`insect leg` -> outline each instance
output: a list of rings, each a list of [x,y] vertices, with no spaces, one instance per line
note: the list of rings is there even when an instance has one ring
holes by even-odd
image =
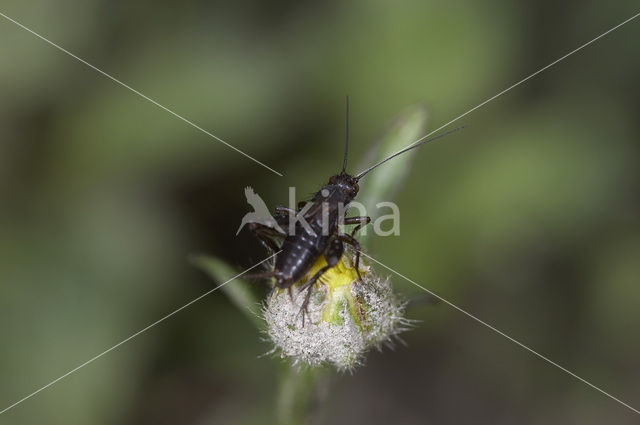
[[[276,271],[268,271],[259,273],[251,274],[247,274],[243,276],[244,278],[255,279],[260,279],[267,278],[276,277],[277,273]]]
[[[304,325],[305,317],[304,316],[307,310],[310,299],[313,286],[324,273],[329,269],[337,265],[344,252],[344,246],[342,242],[339,238],[334,238],[329,244],[324,254],[325,259],[328,264],[324,266],[313,275],[301,288],[301,292],[306,289],[307,291],[304,302],[301,307],[301,312],[303,315],[303,327]]]
[[[275,277],[280,277],[281,273],[278,271],[266,271],[261,273],[249,274],[243,275],[243,278],[252,279],[263,279]]]
[[[356,252],[356,257],[355,266],[357,275],[360,282],[362,282],[362,277],[361,277],[359,268],[360,262],[360,256],[361,246],[359,242],[351,235],[340,235],[339,238],[344,242],[349,244],[355,248]],[[370,217],[365,217],[368,218]]]
[[[355,217],[346,217],[344,220],[344,224],[347,225],[357,224],[357,226],[353,228],[351,234],[352,238],[358,230],[360,230],[361,227],[365,226],[371,222],[371,218],[368,216],[357,216]]]
[[[333,266],[328,264],[315,273],[314,276],[301,287],[300,292],[306,290],[305,298],[298,314],[302,314],[302,325],[304,328],[305,320],[305,316],[308,310],[308,305],[310,301],[313,286],[323,273]]]
[[[251,232],[255,234],[258,238],[266,247],[275,252],[281,248],[276,244],[276,239],[283,239],[286,235],[278,231],[278,230],[257,222],[249,223],[249,228]]]
[[[284,206],[278,205],[275,209],[276,214],[283,216],[289,217],[289,215],[296,215],[297,211],[293,209]]]

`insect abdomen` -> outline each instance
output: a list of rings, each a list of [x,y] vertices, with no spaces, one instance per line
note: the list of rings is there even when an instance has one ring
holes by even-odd
[[[275,267],[285,278],[281,281],[277,282],[277,286],[286,288],[291,286],[303,277],[322,254],[330,237],[321,234],[321,229],[317,229],[312,225],[313,230],[316,232],[316,236],[308,233],[301,227],[296,229],[296,234],[286,237],[281,247],[282,251],[276,256]]]

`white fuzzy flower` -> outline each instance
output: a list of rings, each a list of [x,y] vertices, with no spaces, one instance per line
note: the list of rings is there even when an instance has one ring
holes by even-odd
[[[282,356],[292,359],[295,364],[305,364],[313,366],[329,363],[341,370],[349,369],[361,363],[364,354],[370,347],[379,347],[403,330],[407,328],[408,321],[403,318],[403,304],[399,302],[392,292],[387,279],[382,279],[374,274],[370,267],[361,265],[362,282],[358,281],[351,254],[345,254],[337,265],[325,272],[313,288],[310,301],[303,325],[301,306],[307,291],[301,291],[300,287],[322,267],[327,264],[324,258],[320,259],[303,279],[293,287],[293,302],[286,290],[275,289],[267,299],[264,310],[264,317],[267,324],[267,333]]]

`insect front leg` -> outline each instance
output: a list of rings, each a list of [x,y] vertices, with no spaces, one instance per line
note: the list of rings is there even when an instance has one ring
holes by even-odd
[[[358,216],[354,217],[346,217],[344,220],[344,224],[347,225],[357,224],[358,225],[352,229],[351,236],[353,237],[357,231],[371,222],[371,218],[368,216]]]
[[[359,268],[360,262],[360,256],[361,246],[359,242],[351,235],[340,235],[339,237],[342,241],[351,245],[355,249],[356,253],[356,257],[355,266],[357,275],[360,282],[362,282],[362,277],[361,277]],[[364,218],[369,218],[368,216]]]

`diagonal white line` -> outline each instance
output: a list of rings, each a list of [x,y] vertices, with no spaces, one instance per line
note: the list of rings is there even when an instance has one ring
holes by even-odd
[[[30,394],[17,401],[0,411],[0,415],[32,397],[51,386],[89,364],[136,337],[191,305],[210,294],[249,271],[269,260],[279,253],[279,251],[256,264],[215,287],[182,306],[135,333],[106,350],[88,360],[61,376],[52,381]]]
[[[374,262],[399,276],[443,302],[476,321],[516,344],[545,361],[577,379],[636,413],[640,414],[640,411],[631,406],[577,375],[569,370],[558,364],[515,339],[489,324],[470,313],[419,284],[402,274],[368,255],[360,250],[361,254]]]
[[[391,155],[388,158],[399,153],[404,150],[424,140],[430,136],[446,127],[504,94],[535,76],[539,74],[563,60],[586,47],[603,37],[640,16],[640,13],[638,13],[589,41],[583,44],[575,49],[549,64],[512,85],[481,103],[427,134]],[[372,168],[383,162],[384,160],[374,165]]]
[[[63,52],[82,63],[115,82],[167,112],[171,114],[200,131],[239,153],[274,173],[282,177],[283,175],[251,156],[218,137],[175,112],[159,103],[151,98],[136,90],[109,74],[105,72],[44,37],[15,20],[0,12],[1,16],[34,35],[57,49]]]
[[[633,411],[640,415],[640,411],[634,408],[589,382],[492,326],[398,272],[366,254],[362,253],[366,257],[434,296],[452,307],[542,359]],[[0,12],[1,16],[36,36],[51,45],[140,96],[199,130],[280,176],[282,175],[254,158],[236,148],[190,121],[122,82],[114,77],[99,69],[40,35],[11,18]],[[85,366],[101,357],[192,304],[257,266],[273,257],[276,253],[179,308],[108,349],[27,396],[9,406],[0,412],[2,414]],[[638,13],[586,43],[582,45],[546,66],[535,72],[438,128],[410,144],[406,147],[414,145],[447,126],[488,103],[538,74],[542,72],[634,19],[640,16]]]

